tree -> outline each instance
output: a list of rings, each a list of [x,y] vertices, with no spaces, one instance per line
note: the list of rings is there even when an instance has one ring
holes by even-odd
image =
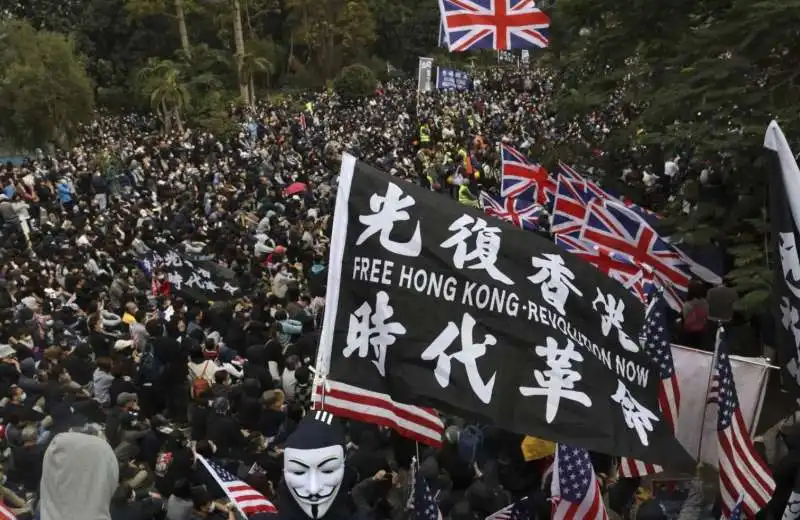
[[[800,92],[800,38],[795,24],[800,5],[798,0],[680,0],[652,8],[652,2],[639,1],[617,4],[587,0],[559,1],[553,11],[553,26],[561,28],[550,59],[564,85],[553,112],[565,120],[606,109],[612,102],[626,114],[629,124],[613,128],[610,134],[586,147],[565,146],[555,152],[565,159],[601,166],[614,174],[627,167],[659,173],[665,158],[681,152],[686,172],[682,196],[657,208],[666,214],[662,228],[695,245],[713,243],[725,249],[734,264],[727,277],[740,294],[739,309],[747,313],[760,313],[769,295],[770,275],[766,257],[766,185],[761,172],[763,135],[770,118],[779,118],[787,135],[800,139],[800,127],[792,101]],[[590,148],[601,148],[610,152],[598,160],[587,153]],[[701,169],[711,173],[710,183],[699,183]],[[685,214],[684,199],[692,208]]]
[[[374,92],[377,85],[377,80],[373,72],[365,66],[360,64],[353,64],[342,69],[336,78],[333,85],[336,92],[345,99],[352,100],[370,95]]]
[[[27,22],[10,21],[0,23],[0,33],[3,43],[0,47],[0,133],[13,144],[26,148],[42,147],[52,143],[65,147],[76,135],[80,124],[89,120],[93,112],[93,88],[73,40],[59,34],[47,31],[37,31]]]
[[[186,18],[187,12],[187,7],[186,0],[126,0],[125,6],[126,10],[132,17],[141,18],[154,15],[168,15],[171,10],[174,14],[169,15],[174,17],[177,23],[181,45],[181,49],[187,58],[191,58],[191,48]]]
[[[190,101],[189,89],[184,79],[180,66],[171,60],[149,59],[147,64],[137,74],[140,92],[149,99],[152,110],[158,115],[165,127],[165,131],[170,132],[174,124],[178,131],[182,132],[184,128],[183,117]]]
[[[376,25],[371,9],[366,0],[286,0],[286,5],[290,13],[289,20],[298,41],[306,46],[308,59],[314,59],[324,78],[331,78],[343,63],[351,62],[364,55],[376,38]]]

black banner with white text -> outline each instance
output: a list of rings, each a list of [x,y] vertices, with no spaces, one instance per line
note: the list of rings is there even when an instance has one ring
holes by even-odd
[[[424,189],[386,174],[344,155],[335,210],[326,313],[317,365],[331,380],[389,395],[398,402],[432,407],[514,431],[614,455],[624,455],[674,468],[693,467],[693,462],[674,437],[658,408],[658,374],[638,344],[645,308],[624,287],[547,240]]]

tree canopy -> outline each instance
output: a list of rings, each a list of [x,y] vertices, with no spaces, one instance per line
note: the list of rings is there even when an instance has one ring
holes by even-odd
[[[0,133],[6,142],[25,148],[31,148],[52,142],[64,144],[74,135],[79,124],[89,119],[93,113],[93,94],[92,85],[81,58],[76,52],[74,41],[64,35],[47,31],[37,31],[29,23],[22,21],[7,21],[0,24],[0,37],[3,43],[0,47]]]

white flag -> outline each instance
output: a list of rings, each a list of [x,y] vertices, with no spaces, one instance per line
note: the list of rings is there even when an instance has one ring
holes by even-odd
[[[700,445],[700,428],[704,407],[708,407],[702,432],[703,438],[701,460],[717,468],[717,404],[707,404],[708,398],[706,391],[709,372],[712,362],[712,353],[674,345],[672,351],[681,394],[680,415],[676,433],[676,437],[692,456],[696,456]],[[738,356],[730,356],[732,368],[740,406],[745,423],[755,428],[762,407],[769,368],[769,364],[762,358],[746,358]]]
[[[433,89],[432,78],[432,70],[433,58],[419,57],[418,74],[418,92],[428,92]]]

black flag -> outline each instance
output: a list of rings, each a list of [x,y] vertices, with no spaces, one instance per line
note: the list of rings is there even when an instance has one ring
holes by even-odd
[[[775,275],[773,291],[773,312],[776,322],[776,346],[779,362],[784,373],[783,380],[787,389],[791,389],[796,396],[800,397],[800,368],[799,364],[800,334],[800,262],[797,249],[800,239],[798,233],[800,218],[800,170],[784,135],[777,123],[773,120],[767,128],[764,145],[767,150],[769,169],[771,231],[775,256]]]
[[[163,270],[173,292],[194,301],[202,302],[231,300],[242,296],[242,292],[237,275],[230,269],[208,260],[196,260],[190,259],[165,244],[156,244],[151,252],[145,256],[145,260],[140,263],[143,269],[150,274],[159,269]]]
[[[393,413],[403,418],[403,403],[432,407],[514,431],[614,455],[623,455],[670,467],[690,467],[694,463],[675,438],[658,407],[658,373],[638,345],[645,309],[625,288],[551,242],[420,187],[392,177],[344,155],[334,217],[326,312],[317,367],[327,378],[327,388],[332,399],[355,387],[367,389],[372,400],[387,396],[395,403]]]

